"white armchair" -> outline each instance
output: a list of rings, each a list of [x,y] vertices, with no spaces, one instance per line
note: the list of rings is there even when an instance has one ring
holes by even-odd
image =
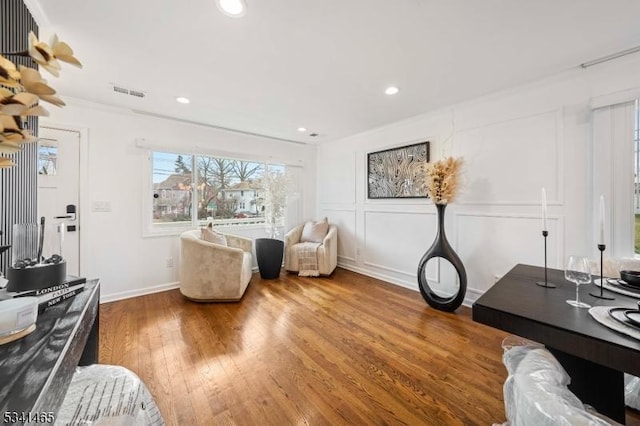
[[[319,275],[329,275],[333,272],[337,265],[337,243],[338,235],[336,225],[329,224],[327,233],[317,250],[317,264]],[[300,272],[299,260],[302,253],[303,246],[300,242],[304,225],[305,224],[301,224],[290,230],[285,236],[285,270],[292,272]]]
[[[180,237],[181,243],[180,290],[185,297],[193,301],[205,302],[222,301],[240,301],[252,277],[252,239],[226,234],[224,234],[227,242],[226,246],[205,241],[200,238],[200,230],[182,232]]]

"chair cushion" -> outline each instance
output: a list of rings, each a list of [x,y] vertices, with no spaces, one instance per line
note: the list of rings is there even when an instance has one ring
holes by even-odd
[[[323,220],[315,222],[310,221],[306,222],[303,228],[301,237],[300,242],[307,242],[322,243],[328,231],[328,219],[325,217]]]
[[[228,245],[225,235],[218,232],[208,227],[204,228],[201,228],[201,239],[208,242],[226,246]]]

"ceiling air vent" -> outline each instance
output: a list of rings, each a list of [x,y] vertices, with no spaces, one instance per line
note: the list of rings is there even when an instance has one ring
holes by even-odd
[[[145,92],[137,90],[124,88],[125,87],[114,85],[112,85],[113,87],[114,92],[118,93],[132,96],[140,98],[144,98],[145,96]]]
[[[124,94],[129,94],[129,91],[127,89],[117,86],[113,86],[113,90],[116,92]]]
[[[140,98],[144,98],[145,97],[145,93],[140,91],[132,90],[130,90],[129,93],[131,96],[135,96]]]

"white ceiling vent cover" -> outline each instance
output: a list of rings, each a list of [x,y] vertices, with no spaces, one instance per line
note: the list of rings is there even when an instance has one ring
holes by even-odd
[[[132,89],[128,89],[124,87],[116,85],[112,85],[113,89],[114,92],[118,93],[132,96],[140,98],[144,98],[147,94],[143,91],[136,90]]]

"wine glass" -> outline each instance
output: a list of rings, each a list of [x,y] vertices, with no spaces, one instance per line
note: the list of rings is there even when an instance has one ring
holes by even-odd
[[[587,284],[591,282],[591,277],[589,263],[587,258],[582,256],[570,255],[567,264],[565,271],[565,278],[570,281],[574,282],[576,285],[576,300],[567,300],[567,303],[575,307],[582,308],[590,308],[591,306],[579,300],[579,286],[582,284]]]

